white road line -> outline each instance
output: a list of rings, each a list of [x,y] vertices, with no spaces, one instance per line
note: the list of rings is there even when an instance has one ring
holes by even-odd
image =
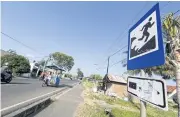
[[[60,89],[59,89],[52,92],[50,92],[48,93],[34,98],[21,102],[8,107],[6,107],[0,110],[0,113],[3,111],[7,110],[13,107],[15,107],[22,104],[36,99],[42,97],[53,93],[64,89],[67,87]],[[63,91],[65,92],[71,91],[69,90],[67,91]],[[76,84],[75,82],[73,85]],[[61,93],[65,94],[63,92]],[[72,89],[72,88],[71,87],[71,89]]]

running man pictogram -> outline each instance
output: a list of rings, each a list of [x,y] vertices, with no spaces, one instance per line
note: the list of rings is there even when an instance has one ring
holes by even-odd
[[[153,26],[155,22],[151,23],[152,17],[150,17],[149,20],[150,21],[146,23],[140,31],[143,31],[143,33],[142,37],[139,39],[137,40],[143,40],[143,39],[146,35],[146,38],[144,42],[146,42],[150,35],[148,31],[148,29],[152,27]],[[145,30],[143,30],[143,29],[144,29]]]

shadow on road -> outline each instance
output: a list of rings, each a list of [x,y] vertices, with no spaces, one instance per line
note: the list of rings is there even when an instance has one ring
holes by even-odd
[[[61,86],[60,84],[57,88],[65,87],[72,88],[74,86],[63,84]]]
[[[0,83],[5,85],[12,84],[32,84],[30,83],[24,83],[20,82],[22,83],[15,82],[5,83],[6,82],[2,82]]]
[[[66,84],[60,84],[59,86],[51,86],[49,85],[48,87],[62,88],[63,87],[73,88],[73,86],[70,85],[66,85]],[[46,87],[47,87],[47,86]]]

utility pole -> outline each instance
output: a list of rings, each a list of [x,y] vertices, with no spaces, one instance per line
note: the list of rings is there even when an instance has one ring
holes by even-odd
[[[106,75],[107,74],[108,76],[109,68],[109,63],[110,57],[109,55],[108,60],[107,71]]]
[[[49,59],[49,57],[45,62],[43,68],[43,72],[44,74],[45,67]]]
[[[43,68],[43,73],[44,73],[46,65],[49,60],[51,60],[52,57],[51,54],[45,62]]]
[[[107,70],[106,75],[105,77],[108,78],[109,69],[109,65],[110,55],[108,58]],[[103,83],[104,87],[104,95],[106,91],[106,80],[104,84]]]
[[[146,117],[146,102],[144,102],[144,101],[140,99],[140,117]],[[141,75],[140,73],[141,77],[142,77],[146,76],[145,75],[144,71],[141,69]]]
[[[36,73],[36,77],[38,77],[38,74],[41,67],[41,66],[40,64]]]

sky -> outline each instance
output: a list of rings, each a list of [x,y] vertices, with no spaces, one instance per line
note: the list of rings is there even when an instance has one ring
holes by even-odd
[[[128,32],[129,28],[135,24],[156,2],[122,2],[117,2],[2,2],[1,6],[2,10],[1,14],[2,32],[25,44],[34,50],[28,48],[5,36],[1,34],[1,48],[5,50],[13,49],[19,54],[23,55],[27,57],[31,60],[35,60],[37,61],[43,59],[51,53],[56,52],[61,52],[71,56],[74,58],[75,64],[70,72],[74,74],[77,72],[77,68],[80,68],[84,73],[86,77],[93,73],[104,75],[106,72],[107,61],[107,57],[121,48],[127,45],[128,41]],[[109,73],[117,75],[122,75],[126,71],[126,67],[122,67],[121,63],[111,66],[116,62],[121,60],[126,59],[126,55],[122,53],[122,52],[127,50],[127,47],[120,52],[114,56],[110,60],[110,66]],[[160,7],[161,17],[165,16],[165,14],[179,10],[180,6],[180,2],[160,2]]]

